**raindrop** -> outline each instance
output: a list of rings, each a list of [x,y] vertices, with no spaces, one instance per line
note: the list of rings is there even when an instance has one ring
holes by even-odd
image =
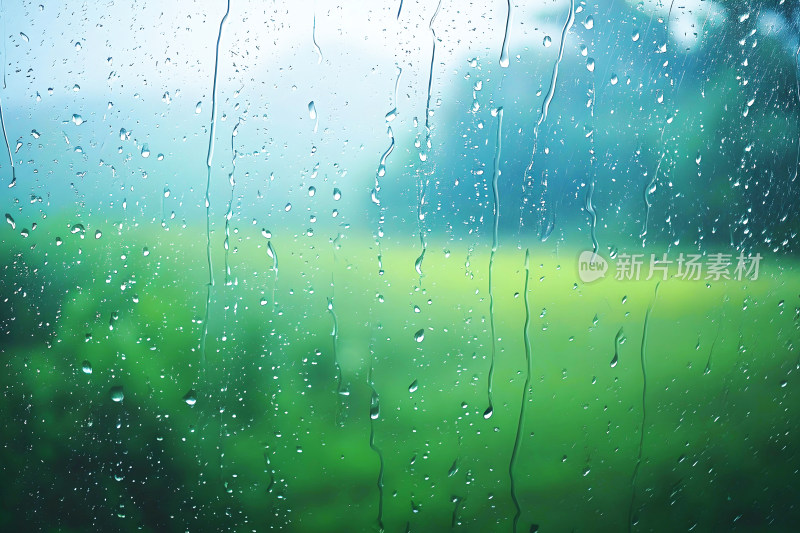
[[[292,204],[291,203],[287,203],[284,208],[285,212],[289,212],[292,208]]]
[[[110,395],[111,399],[115,402],[121,402],[124,398],[124,392],[122,386],[113,386],[110,390]]]
[[[182,398],[185,403],[190,406],[194,406],[196,404],[197,400],[196,392],[194,389],[190,389]]]
[[[373,391],[371,396],[370,411],[370,419],[374,420],[378,419],[380,414],[380,406],[378,394]]]
[[[314,186],[310,186],[308,189],[308,194],[311,198],[312,197],[314,196],[316,192],[316,188]]]
[[[142,147],[141,152],[141,156],[144,158],[149,158],[150,154],[149,144],[144,144]]]
[[[340,199],[342,195],[341,191],[337,188],[334,188],[333,191],[333,199],[336,201],[340,200]]]
[[[89,375],[87,374],[92,374],[93,370],[91,364],[88,360],[84,360],[82,363],[82,367],[81,368],[83,373]]]
[[[416,379],[409,385],[408,389],[409,393],[414,393],[418,388],[418,382]]]
[[[200,101],[198,101],[195,108],[195,112],[196,114],[200,114],[202,111],[202,102]]]
[[[593,58],[589,57],[587,60],[586,65],[587,70],[591,71],[589,72],[594,72],[595,68],[595,61]]]
[[[548,35],[544,37],[543,42],[543,46],[546,47],[550,47],[552,44],[552,38]]]
[[[81,125],[85,122],[81,115],[77,114],[73,114],[72,117],[72,122],[76,125],[80,126]]]
[[[636,30],[635,29],[632,33],[632,40],[635,42],[639,40],[640,36],[639,32]]]
[[[14,229],[16,228],[16,224],[13,218],[10,214],[6,213],[5,217],[8,224],[11,225],[12,229]]]
[[[419,343],[421,343],[424,339],[424,327],[423,329],[419,329],[414,335],[414,340]]]
[[[618,78],[616,74],[612,74],[610,81],[610,82],[612,85],[616,85],[618,82]]]
[[[590,14],[586,19],[584,23],[584,27],[589,30],[593,28],[594,23],[593,18]]]

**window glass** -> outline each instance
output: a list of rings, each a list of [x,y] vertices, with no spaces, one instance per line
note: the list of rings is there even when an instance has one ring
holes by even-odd
[[[791,531],[797,526],[800,287],[797,245],[800,154],[799,7],[793,0],[628,0],[264,2],[249,0],[2,1],[2,85],[0,89],[0,201],[6,222],[0,230],[0,465],[0,522],[11,531],[734,531]]]

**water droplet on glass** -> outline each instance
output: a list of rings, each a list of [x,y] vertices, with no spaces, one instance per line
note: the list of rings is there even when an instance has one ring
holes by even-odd
[[[373,420],[379,418],[380,412],[380,406],[378,394],[373,391],[371,396],[370,411],[370,418]]]
[[[409,385],[408,389],[409,393],[414,393],[418,388],[418,382],[416,379]]]
[[[110,390],[110,395],[111,399],[115,402],[121,402],[124,398],[124,392],[122,386],[113,386]]]
[[[336,201],[340,200],[340,199],[342,195],[341,191],[337,188],[334,188],[333,191],[333,199]]]
[[[84,360],[82,363],[82,367],[81,368],[83,373],[86,374],[92,374],[93,370],[91,364],[88,360]]]
[[[73,123],[79,126],[84,123],[84,119],[78,114],[74,114],[73,113],[72,118]]]
[[[316,120],[317,116],[317,112],[316,110],[314,101],[310,101],[308,104],[309,119]]]
[[[142,147],[141,152],[141,156],[144,158],[149,158],[150,154],[149,144],[144,144]]]
[[[594,24],[593,18],[590,14],[586,19],[584,23],[584,27],[587,29],[592,29]]]
[[[424,339],[424,329],[419,329],[414,335],[414,340],[419,343],[423,341]]]
[[[195,108],[195,112],[196,114],[200,114],[202,111],[202,102],[200,101],[198,101]]]
[[[484,419],[488,419],[492,417],[493,413],[493,408],[494,407],[490,406],[484,411],[483,416]]]
[[[552,38],[548,35],[549,36],[545,36],[543,40],[543,46],[546,47],[550,47],[552,44]]]
[[[635,42],[639,40],[640,36],[638,31],[636,30],[635,29],[632,33],[632,40]]]
[[[194,406],[195,405],[197,401],[196,392],[194,389],[190,389],[182,398],[185,403],[190,406]]]
[[[586,63],[586,67],[590,72],[594,72],[595,68],[595,61],[592,57],[588,58]]]

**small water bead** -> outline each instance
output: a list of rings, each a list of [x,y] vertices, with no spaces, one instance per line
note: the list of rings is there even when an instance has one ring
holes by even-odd
[[[197,401],[196,391],[194,389],[190,389],[182,398],[185,403],[190,406],[190,407],[195,405]]]
[[[118,403],[123,401],[124,397],[124,392],[122,386],[113,386],[110,390],[110,396],[113,401]]]
[[[550,47],[552,44],[552,40],[550,36],[548,35],[549,36],[545,36],[543,40],[543,46],[546,47]]]
[[[93,370],[91,364],[88,360],[84,360],[82,363],[82,367],[81,368],[83,373],[88,375],[92,374]]]

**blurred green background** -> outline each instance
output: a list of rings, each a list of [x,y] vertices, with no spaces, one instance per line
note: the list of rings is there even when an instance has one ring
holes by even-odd
[[[2,4],[4,85],[0,95],[8,158],[0,157],[5,224],[0,230],[0,387],[0,529],[10,531],[795,531],[799,513],[796,371],[800,370],[800,277],[797,241],[800,85],[797,80],[798,4],[770,1],[443,3],[268,4],[238,0],[219,2],[192,3],[116,2],[95,8],[80,2]],[[667,279],[614,280],[614,262],[631,253],[666,255],[762,254],[758,278],[682,280],[674,263]],[[602,280],[582,282],[577,260],[594,242],[613,270]],[[498,64],[510,5],[509,66]]]

